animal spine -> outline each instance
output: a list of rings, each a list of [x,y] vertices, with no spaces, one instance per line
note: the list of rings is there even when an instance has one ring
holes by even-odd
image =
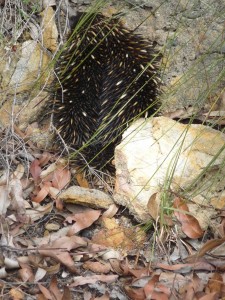
[[[123,27],[117,19],[110,19],[100,15],[91,15],[79,32],[71,35],[59,58],[55,70],[58,80],[54,105],[53,123],[66,144],[77,150],[81,148],[80,152],[87,162],[96,169],[110,168],[115,146],[121,139],[122,133],[129,123],[134,119],[144,114],[152,115],[157,109],[156,99],[159,82],[157,75],[157,62],[152,45],[140,36]],[[76,25],[87,15],[81,14],[75,18]]]

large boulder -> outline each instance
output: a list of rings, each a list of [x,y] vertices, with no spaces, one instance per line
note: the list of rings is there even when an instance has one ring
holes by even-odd
[[[218,193],[224,190],[225,182],[225,135],[219,131],[203,125],[185,125],[165,117],[158,117],[149,119],[139,119],[126,130],[123,135],[123,141],[116,148],[115,153],[116,175],[116,181],[115,198],[116,202],[125,206],[134,214],[137,219],[146,222],[150,217],[148,210],[149,200],[154,193],[161,194],[170,191],[177,195],[181,194],[192,199],[199,196],[201,200],[219,197]]]

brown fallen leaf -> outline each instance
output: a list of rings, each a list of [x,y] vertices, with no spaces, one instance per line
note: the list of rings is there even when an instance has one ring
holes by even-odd
[[[157,282],[158,284],[160,275],[157,274],[156,276],[156,274],[152,276],[152,277],[145,286],[144,289],[144,291],[146,295],[146,297],[153,292],[156,285]]]
[[[105,218],[113,218],[117,212],[119,208],[116,204],[111,204],[108,209],[104,212],[102,216]]]
[[[167,296],[166,294],[159,292],[155,291],[151,292],[153,293],[147,294],[145,299],[149,299],[150,298],[148,297],[152,297],[150,299],[158,300],[169,300],[168,294]]]
[[[110,272],[111,271],[111,267],[109,263],[103,263],[105,264],[98,262],[86,261],[83,265],[82,267],[85,269],[90,270],[95,273],[101,273],[106,274]]]
[[[44,182],[40,184],[40,189],[36,196],[35,195],[32,199],[32,201],[39,203],[45,199],[49,192],[49,190],[52,185],[52,183],[48,181],[46,182]]]
[[[222,275],[219,273],[215,272],[209,281],[206,287],[205,286],[205,291],[208,293],[217,293],[219,298],[221,297],[221,294],[222,288],[224,284]]]
[[[148,267],[144,268],[138,269],[129,269],[129,274],[130,274],[136,277],[137,278],[141,278],[147,276],[149,276],[152,272],[152,270]]]
[[[18,164],[15,171],[13,173],[12,178],[15,178],[20,180],[23,176],[24,175],[25,169],[23,165],[22,164]]]
[[[63,295],[61,300],[72,300],[73,299],[70,291],[68,287],[66,286],[65,286],[63,291]]]
[[[130,286],[126,286],[125,284],[124,288],[125,292],[128,296],[130,299],[135,300],[146,300],[146,296],[143,288],[131,288]]]
[[[78,169],[78,173],[75,174],[76,181],[77,181],[79,186],[85,188],[89,188],[89,184],[86,178],[85,177],[84,173],[80,172],[79,171]]]
[[[157,197],[157,193],[153,193],[148,201],[147,205],[148,211],[153,219],[156,220],[158,217],[160,210],[160,202],[161,202],[159,198]]]
[[[121,262],[117,259],[112,258],[110,259],[109,260],[110,264],[113,272],[115,272],[119,275],[128,275],[128,272],[124,271],[124,269],[121,265]]]
[[[218,295],[215,291],[214,293],[207,294],[199,298],[199,300],[218,300],[219,298],[218,299]],[[188,299],[190,299],[189,297]]]
[[[39,165],[42,167],[48,164],[52,157],[52,154],[48,152],[43,152],[39,158]]]
[[[23,193],[21,181],[19,179],[15,178],[10,181],[10,188],[11,204],[14,211],[15,209],[17,220],[18,220],[23,223],[27,223],[29,222],[29,218],[26,214],[25,204],[23,196]]]
[[[32,208],[26,209],[26,214],[33,222],[40,219],[42,217],[47,214],[51,212],[53,208],[53,203],[48,203],[47,205],[43,205],[37,204],[38,205],[34,207],[36,208]]]
[[[202,293],[204,288],[204,286],[202,280],[198,277],[196,273],[193,273],[191,280],[188,280],[179,290],[180,293],[185,300],[193,299],[197,298],[195,297],[196,293]]]
[[[13,288],[9,291],[10,297],[11,295],[12,300],[23,300],[24,298],[24,293],[18,288]]]
[[[138,267],[138,266],[135,268],[130,267],[130,266],[127,259],[125,262],[126,263],[123,263],[118,260],[114,259],[110,259],[110,263],[114,271],[118,273],[119,274],[122,274],[126,276],[128,275],[132,275],[138,279],[140,278],[149,276],[153,271],[152,270],[149,266],[147,267]],[[118,272],[119,270],[119,273]]]
[[[18,272],[23,282],[33,282],[34,280],[34,275],[32,270],[30,266],[26,264],[19,264],[21,265],[21,269]]]
[[[104,296],[94,298],[93,300],[110,300],[109,296],[110,295],[107,294],[103,295]]]
[[[71,178],[71,172],[67,169],[62,167],[58,167],[53,173],[52,186],[60,190],[61,190],[70,182]]]
[[[73,273],[78,274],[79,272],[75,265],[74,261],[71,257],[69,253],[66,251],[58,250],[54,248],[48,248],[50,249],[39,249],[39,253],[44,256],[49,257],[51,257],[62,264],[66,266],[71,273]],[[42,245],[41,248],[43,248]],[[46,248],[46,246],[44,247]]]
[[[91,209],[84,212],[71,215],[66,218],[65,222],[68,222],[70,225],[74,220],[76,223],[72,225],[67,235],[70,236],[71,236],[86,228],[87,228],[93,224],[99,217],[101,213],[101,211],[99,210],[95,210]]]
[[[63,295],[59,288],[58,287],[57,278],[54,276],[51,280],[50,282],[49,289],[51,292],[53,296],[52,298],[56,300],[61,300]]]
[[[40,164],[38,159],[37,159],[33,160],[33,161],[30,166],[30,172],[35,182],[36,181],[39,179],[41,173],[41,169]]]
[[[188,262],[192,262],[196,261],[196,259],[201,257],[205,255],[208,251],[209,252],[215,248],[219,246],[225,242],[225,236],[224,238],[218,239],[214,239],[207,241],[197,253],[198,254],[193,255],[187,258]]]
[[[78,276],[74,277],[74,281],[71,285],[70,283],[70,287],[74,287],[87,284],[93,284],[97,282],[98,281],[104,282],[106,283],[110,283],[114,282],[118,279],[118,275],[95,275],[86,277],[80,276]]]
[[[52,296],[49,290],[41,284],[38,283],[38,286],[43,295],[44,295],[45,299],[47,299],[52,300]]]
[[[175,271],[178,273],[183,274],[188,273],[193,270],[202,270],[213,271],[216,269],[212,265],[206,262],[197,261],[194,263],[170,265],[166,265],[161,263],[154,264],[154,268],[159,268],[167,270]]]
[[[40,175],[40,178],[42,182],[46,181],[50,181],[52,180],[54,171],[57,169],[57,165],[54,161],[54,163],[51,163],[48,167],[43,170],[42,171]]]
[[[179,289],[192,279],[191,276],[186,274],[182,275],[178,273],[164,270],[165,271],[161,272],[159,280],[160,280],[160,282],[164,283],[168,288],[172,288],[174,290],[181,290]]]
[[[73,273],[79,273],[75,265],[74,261],[71,257],[68,251],[75,248],[87,246],[87,242],[83,239],[77,236],[73,236],[69,237],[65,236],[56,240],[49,245],[43,245],[39,248],[38,252],[42,255],[44,256],[51,257],[64,265]]]
[[[64,207],[63,205],[63,201],[61,200],[62,199],[56,198],[55,202],[57,210],[62,211]]]
[[[203,234],[204,233],[201,228],[197,219],[191,215],[190,216],[189,210],[187,205],[181,198],[177,197],[174,201],[173,206],[176,210],[174,210],[174,214],[177,218],[181,224],[182,231],[190,238],[195,239],[200,238]]]

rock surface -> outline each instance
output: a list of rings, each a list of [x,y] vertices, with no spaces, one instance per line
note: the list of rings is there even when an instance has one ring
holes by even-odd
[[[82,205],[95,208],[101,208],[108,209],[111,204],[115,204],[111,197],[99,190],[83,188],[78,186],[71,186],[59,195],[59,199],[60,199],[67,203],[79,204]]]
[[[185,125],[164,117],[159,117],[146,120],[140,119],[127,129],[123,136],[123,141],[116,147],[115,156],[115,161],[117,172],[115,201],[127,207],[139,221],[146,221],[151,217],[146,207],[151,196],[155,193],[168,191],[170,189],[176,193],[186,192],[186,196],[191,197],[200,195],[207,199],[216,195],[217,191],[224,189],[225,183],[224,177],[225,173],[224,159],[225,157],[225,135],[218,131],[202,125]]]

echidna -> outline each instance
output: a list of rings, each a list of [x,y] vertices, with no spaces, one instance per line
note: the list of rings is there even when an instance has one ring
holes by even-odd
[[[74,28],[82,29],[73,31],[59,57],[55,70],[58,79],[54,103],[53,123],[67,145],[80,151],[85,161],[98,170],[105,168],[112,170],[111,164],[115,147],[121,139],[122,133],[130,122],[143,114],[151,116],[157,109],[157,103],[156,99],[159,82],[157,75],[157,59],[152,45],[139,35],[133,33],[122,25],[117,18],[108,18],[101,15],[89,15],[81,13],[75,17]],[[79,26],[85,18],[84,26]]]

